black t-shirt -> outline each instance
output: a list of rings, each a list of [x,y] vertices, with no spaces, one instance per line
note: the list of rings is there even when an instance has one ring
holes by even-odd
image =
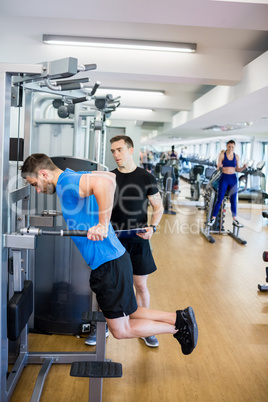
[[[111,171],[116,174],[116,182],[117,184],[115,194],[113,212],[112,210],[111,222],[115,230],[121,230],[130,229],[147,226],[147,218],[148,196],[156,194],[158,190],[157,184],[155,178],[148,172],[144,169],[137,167],[132,173],[122,173],[117,169]]]

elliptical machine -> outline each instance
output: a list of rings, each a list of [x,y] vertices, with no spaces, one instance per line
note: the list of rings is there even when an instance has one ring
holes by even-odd
[[[193,201],[198,201],[200,197],[201,189],[201,176],[203,175],[204,171],[204,166],[202,165],[196,165],[192,168],[191,169],[189,175],[190,191],[191,195],[190,199]]]
[[[164,210],[164,214],[176,215],[175,214],[177,213],[173,211],[170,209],[172,208],[171,201],[171,195],[173,191],[175,180],[174,168],[171,166],[164,166],[163,168],[162,166],[163,182],[162,199]]]
[[[266,180],[265,175],[262,171],[265,165],[264,160],[257,163],[255,169],[253,166],[254,161],[250,161],[247,168],[239,178],[239,188],[238,193],[239,199],[246,200],[257,203],[262,204],[268,198],[268,194],[266,192]]]
[[[221,207],[213,225],[214,226],[209,226],[208,224],[211,220],[214,207],[217,200],[217,195],[219,183],[222,171],[221,169],[215,171],[212,175],[210,180],[206,187],[204,196],[205,202],[206,219],[204,227],[200,231],[203,236],[211,243],[215,243],[215,240],[211,233],[218,234],[225,234],[229,235],[240,244],[245,245],[247,241],[239,237],[239,232],[241,227],[239,227],[233,224],[233,231],[225,230],[224,227],[225,209],[226,201],[227,197],[225,196],[222,202]]]

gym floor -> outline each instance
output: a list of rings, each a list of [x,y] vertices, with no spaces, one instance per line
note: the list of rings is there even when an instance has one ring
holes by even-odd
[[[170,335],[158,335],[160,345],[157,349],[147,348],[141,339],[117,340],[110,335],[107,339],[106,357],[123,364],[123,377],[115,379],[103,379],[103,402],[175,402],[179,401],[188,402],[196,401],[205,402],[266,402],[268,395],[268,293],[258,291],[258,283],[265,282],[265,269],[268,264],[262,260],[262,251],[268,251],[268,220],[262,217],[262,211],[260,206],[240,204],[238,219],[245,225],[240,234],[248,243],[244,245],[237,244],[229,235],[215,235],[216,243],[210,244],[198,233],[205,219],[205,213],[193,206],[173,206],[176,215],[163,215],[159,231],[152,238],[153,253],[158,269],[148,280],[151,297],[151,308],[170,311],[186,308],[189,304],[194,308],[199,328],[199,340],[196,350],[189,356],[182,355],[178,342]],[[88,401],[89,379],[69,377],[70,365],[55,365],[51,368],[44,387],[41,402],[84,402]],[[88,351],[94,347],[85,346],[83,338],[60,335],[43,335],[29,334],[30,351]],[[30,365],[25,368],[10,402],[29,402],[40,366]],[[231,215],[228,207],[224,227],[231,230]]]

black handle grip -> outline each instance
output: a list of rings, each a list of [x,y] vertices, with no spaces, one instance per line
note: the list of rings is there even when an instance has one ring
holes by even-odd
[[[81,89],[81,83],[79,82],[75,82],[73,83],[63,83],[59,86],[61,86],[61,90],[74,90]]]
[[[87,101],[87,97],[80,97],[82,98],[77,98],[72,100],[73,105],[74,104],[83,102]]]
[[[94,87],[92,89],[91,93],[90,93],[92,97],[94,94],[95,94],[100,85],[100,82],[96,82],[94,85]]]

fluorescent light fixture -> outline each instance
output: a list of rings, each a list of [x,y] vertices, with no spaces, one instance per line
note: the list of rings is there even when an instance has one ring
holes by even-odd
[[[132,39],[106,38],[94,37],[73,36],[57,35],[51,35],[43,34],[43,42],[47,44],[57,45],[78,46],[105,47],[125,49],[148,50],[162,51],[175,52],[184,52],[191,53],[195,52],[197,47],[196,43],[187,43],[159,41],[136,40]]]
[[[129,113],[133,114],[134,113],[149,113],[153,112],[153,109],[145,108],[134,108],[128,107],[130,108],[124,107],[118,107],[115,112],[112,113],[118,112]]]
[[[208,131],[231,131],[239,129],[245,128],[252,125],[254,123],[250,122],[243,122],[245,123],[230,124],[223,125],[219,126],[220,125],[215,125],[204,128],[203,129],[203,130]]]
[[[107,87],[99,87],[97,94],[102,93],[102,92],[109,93],[109,91],[113,94],[115,93],[119,95],[128,95],[149,96],[147,95],[156,96],[161,96],[165,95],[165,91],[159,90],[154,90],[138,89],[132,88],[134,89],[129,88],[125,88]]]
[[[153,109],[143,108],[131,108],[123,107],[119,106],[111,115],[111,119],[128,119],[135,120],[145,118],[149,118],[153,113]]]

